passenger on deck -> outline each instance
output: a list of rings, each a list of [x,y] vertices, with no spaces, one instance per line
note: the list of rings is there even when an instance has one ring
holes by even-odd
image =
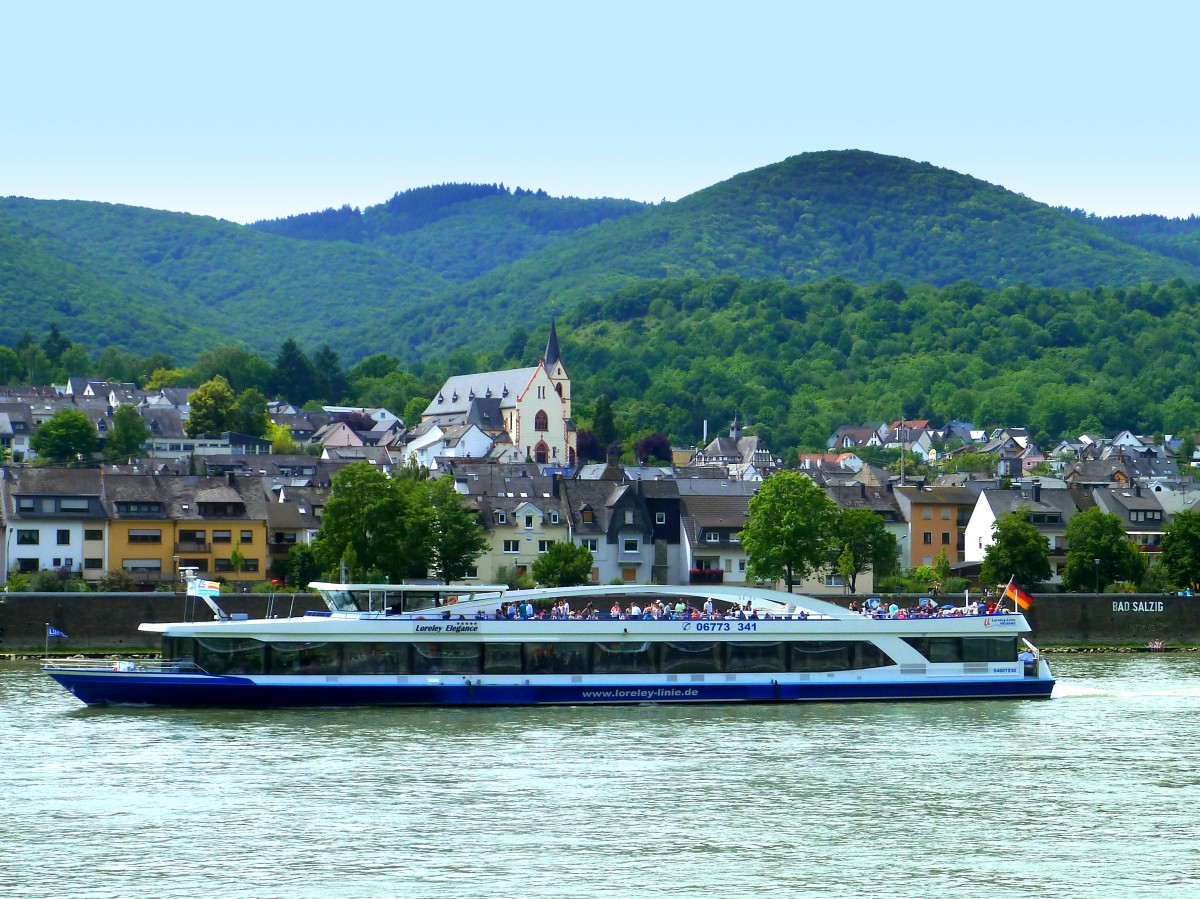
[[[621,619],[625,617],[620,605],[619,602],[615,600],[609,612],[610,618]]]

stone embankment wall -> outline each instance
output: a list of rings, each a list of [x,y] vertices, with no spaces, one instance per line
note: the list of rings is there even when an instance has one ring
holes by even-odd
[[[158,650],[158,636],[138,632],[139,623],[212,619],[212,613],[202,601],[167,593],[62,594],[0,593],[0,653],[43,651],[47,623],[70,635],[68,639],[54,638],[50,644],[53,651],[87,652],[97,650]],[[1027,617],[1033,629],[1032,641],[1049,646],[1090,645],[1143,645],[1161,639],[1168,647],[1181,644],[1200,645],[1200,597],[1118,594],[1038,594]],[[223,594],[219,603],[230,613],[247,613],[252,617],[300,615],[309,610],[324,610],[323,602],[311,594]],[[832,600],[846,606],[850,598],[838,596]],[[944,600],[961,604],[961,597]]]
[[[46,646],[46,623],[68,634],[68,639],[54,638],[50,640],[50,651],[86,652],[100,649],[132,651],[147,649],[157,652],[161,641],[158,635],[139,632],[138,625],[143,622],[206,621],[213,619],[213,614],[204,601],[170,593],[0,593],[0,653],[43,651]],[[247,613],[252,617],[301,615],[306,611],[327,608],[319,598],[310,594],[247,594],[222,594],[218,603],[230,614]]]

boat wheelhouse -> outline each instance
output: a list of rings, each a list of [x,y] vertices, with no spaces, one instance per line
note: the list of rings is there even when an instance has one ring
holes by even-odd
[[[139,630],[162,635],[161,661],[44,660],[43,670],[83,702],[183,706],[526,705],[655,702],[771,702],[958,698],[1047,698],[1055,685],[1048,664],[1024,638],[1030,627],[1020,613],[973,615],[957,613],[905,619],[868,617],[816,598],[755,588],[715,585],[582,587],[511,591],[503,587],[316,583],[328,610],[287,618],[246,619],[227,615],[217,602],[213,585],[191,579],[188,594],[205,600],[215,620],[142,624]],[[628,615],[632,606],[670,610],[655,619]],[[554,619],[528,615],[553,606],[575,610]]]

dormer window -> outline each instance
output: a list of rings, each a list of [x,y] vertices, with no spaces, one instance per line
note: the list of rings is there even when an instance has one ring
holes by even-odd
[[[588,508],[581,509],[583,523],[590,524],[594,522],[594,513],[592,509]]]
[[[497,524],[507,524],[507,515],[505,511],[497,511],[495,514]]]

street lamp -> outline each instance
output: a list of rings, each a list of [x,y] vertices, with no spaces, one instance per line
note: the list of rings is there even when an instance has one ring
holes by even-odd
[[[1094,558],[1095,570],[1095,593],[1099,595],[1099,568],[1101,559],[1097,557],[1098,558]]]

